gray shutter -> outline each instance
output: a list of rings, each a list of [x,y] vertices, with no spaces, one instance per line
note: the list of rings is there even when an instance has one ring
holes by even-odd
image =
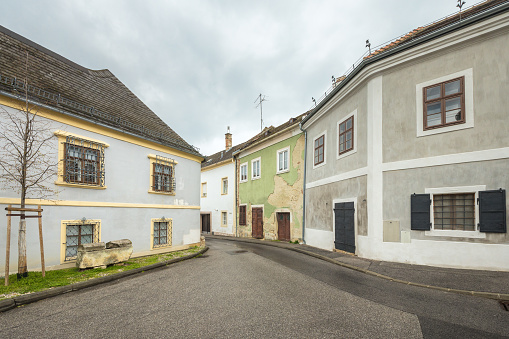
[[[498,233],[506,233],[506,192],[502,189],[497,190],[481,191],[479,193],[479,231],[483,232]]]
[[[431,203],[430,194],[416,194],[414,193],[411,197],[411,230],[430,230],[431,226],[430,217],[430,205]]]

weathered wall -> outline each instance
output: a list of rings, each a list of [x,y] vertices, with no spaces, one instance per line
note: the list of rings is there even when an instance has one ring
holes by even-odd
[[[246,226],[238,226],[239,236],[250,237],[252,220],[251,207],[256,206],[263,206],[264,212],[264,237],[268,239],[277,239],[277,229],[276,212],[290,212],[291,218],[290,226],[291,240],[302,238],[302,209],[304,157],[304,135],[301,133],[281,141],[241,158],[239,164],[248,163],[248,181],[239,185],[239,205],[247,204]],[[277,151],[290,145],[290,151],[289,172],[277,174]],[[251,160],[258,158],[261,157],[261,179],[251,180]]]

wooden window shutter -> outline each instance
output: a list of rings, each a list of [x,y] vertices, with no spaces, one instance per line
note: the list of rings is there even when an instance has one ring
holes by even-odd
[[[416,194],[414,193],[411,197],[411,230],[431,230],[430,213],[430,207],[431,203],[430,194]]]
[[[479,191],[479,232],[502,233],[506,233],[506,191],[502,189],[497,190]]]

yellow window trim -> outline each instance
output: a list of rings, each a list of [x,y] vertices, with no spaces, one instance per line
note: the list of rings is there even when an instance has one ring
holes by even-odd
[[[158,151],[201,163],[204,159],[203,157],[192,155],[161,144],[138,137],[123,133],[79,118],[70,116],[48,108],[39,106],[37,114],[42,117],[91,132],[99,134],[119,140]],[[0,104],[16,109],[20,108],[18,103],[19,101],[15,99],[0,95]]]
[[[73,223],[82,223],[82,220],[61,220],[61,236],[60,257],[60,263],[62,264],[64,263],[75,262],[75,260],[65,261],[66,240],[66,224]],[[87,220],[89,219],[85,220],[89,223],[94,223],[98,228],[97,233],[98,231],[98,237],[99,243],[101,240],[101,220],[99,219],[93,219]]]
[[[110,145],[102,141],[95,139],[90,138],[86,136],[82,136],[77,134],[61,130],[58,130],[53,133],[58,137],[59,141],[60,142],[65,141],[66,136],[71,136],[82,139],[86,141],[89,141],[100,144],[107,148],[108,147],[110,147]]]
[[[228,227],[228,211],[224,210],[222,210],[221,213],[221,227]],[[223,213],[226,213],[226,224],[223,223],[224,219],[223,218]]]
[[[153,204],[128,203],[108,202],[77,201],[52,200],[36,199],[27,199],[26,202],[27,205],[33,205],[56,206],[90,207],[119,208],[141,208],[164,209],[194,209],[199,210],[201,206],[185,205],[175,205]],[[0,198],[0,204],[6,204],[4,205],[13,204],[20,204],[20,198]]]
[[[69,183],[65,182],[58,180],[60,181],[54,181],[55,185],[68,187],[72,187],[90,189],[103,190],[107,188],[107,186],[96,186],[83,184]]]
[[[207,193],[206,191],[204,196],[203,190],[203,186],[204,184],[207,185],[207,182],[202,182],[200,186],[200,195],[202,198],[206,198],[207,197]]]
[[[177,194],[174,192],[162,192],[158,191],[148,190],[148,193],[153,194],[166,195],[170,196],[174,196]]]
[[[151,229],[150,246],[150,250],[157,250],[163,248],[167,248],[172,246],[172,237],[173,233],[172,231],[173,227],[172,222],[172,218],[152,218],[151,221]],[[154,248],[153,242],[154,238],[154,223],[157,222],[169,222],[167,234],[168,244],[159,246]]]
[[[149,171],[150,175],[149,182],[149,188],[148,193],[153,194],[159,194],[164,195],[175,196],[177,192],[168,192],[154,191],[152,188],[154,183],[153,182],[153,164],[155,163],[156,159],[156,155],[152,154],[148,154],[147,158],[148,157],[150,161],[149,166],[150,166]],[[175,165],[179,163],[178,162],[172,159],[171,159],[174,163]],[[175,168],[173,168],[173,172],[175,176]],[[169,165],[173,167],[175,166],[171,165]]]
[[[223,188],[223,183],[225,180],[228,181],[228,177],[225,177],[221,178],[221,185],[220,189],[221,195],[228,195],[228,187],[227,185],[227,189],[226,193],[224,193]],[[228,183],[227,184],[228,186]]]

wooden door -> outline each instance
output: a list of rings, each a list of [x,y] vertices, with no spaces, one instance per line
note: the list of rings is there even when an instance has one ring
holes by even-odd
[[[290,213],[277,213],[278,233],[278,239],[284,241],[290,241]]]
[[[351,253],[355,253],[355,222],[354,218],[355,214],[354,203],[352,202],[347,202],[343,203],[336,203],[334,207],[335,222],[335,248],[341,250],[346,251]]]
[[[210,233],[210,214],[202,214],[201,217],[202,232],[205,233]]]
[[[252,237],[255,238],[262,239],[263,237],[263,208],[252,208]]]

